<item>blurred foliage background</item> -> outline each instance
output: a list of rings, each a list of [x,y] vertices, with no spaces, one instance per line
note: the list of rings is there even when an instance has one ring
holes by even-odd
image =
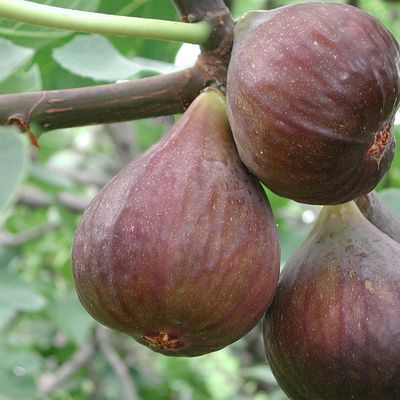
[[[0,127],[0,400],[138,399],[209,400],[285,400],[265,362],[259,326],[244,338],[225,349],[199,358],[169,358],[155,353],[139,345],[128,337],[101,326],[90,317],[80,304],[75,293],[71,270],[70,250],[76,225],[84,208],[102,186],[125,164],[136,157],[164,134],[176,120],[172,117],[55,131],[40,136],[40,151],[28,145],[27,138],[10,128]],[[37,27],[0,19],[0,94],[86,86],[174,71],[194,62],[197,47],[157,41],[73,33]],[[299,204],[268,192],[278,225],[281,243],[283,265],[307,234],[318,212],[318,207]],[[76,0],[67,4],[61,0],[35,0],[42,3],[91,11],[174,20],[178,18],[170,1],[150,0]],[[400,39],[400,3],[377,0],[358,0],[357,5],[374,14]],[[378,188],[393,210],[400,215],[400,151],[399,146],[392,167]],[[275,8],[290,2],[277,0],[235,0],[229,2],[235,19],[251,9]],[[396,136],[400,139],[400,117],[397,117]]]

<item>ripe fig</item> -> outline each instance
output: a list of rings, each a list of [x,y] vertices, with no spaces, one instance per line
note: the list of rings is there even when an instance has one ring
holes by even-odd
[[[365,195],[358,197],[355,201],[358,207],[367,219],[379,229],[386,234],[399,243],[400,243],[400,219],[391,211],[382,198],[375,190]]]
[[[220,92],[210,90],[199,95],[175,126],[157,143],[138,159],[130,163],[109,183],[103,188],[85,212],[77,229],[73,249],[73,269],[77,292],[82,303],[93,317],[102,323],[130,335],[139,342],[160,353],[177,356],[197,356],[220,349],[237,340],[255,326],[264,314],[271,301],[276,288],[279,271],[279,248],[276,226],[269,203],[258,181],[249,173],[239,159],[227,120],[225,100]]]
[[[269,11],[249,12],[235,26],[233,51],[228,71],[227,88],[227,100],[228,116],[240,157],[250,171],[273,192],[300,202],[312,204],[337,204],[346,202],[372,190],[390,167],[394,152],[393,120],[400,101],[400,50],[397,41],[375,18],[351,5],[313,2],[288,6]]]
[[[282,272],[276,295],[264,321],[264,340],[267,357],[277,381],[292,400],[389,400],[400,399],[400,245],[375,227],[364,217],[353,201],[342,205],[324,207],[313,229],[305,241],[293,255]]]

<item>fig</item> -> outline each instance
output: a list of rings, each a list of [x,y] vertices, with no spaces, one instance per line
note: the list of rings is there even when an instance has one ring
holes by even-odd
[[[392,400],[400,398],[400,245],[369,222],[352,201],[341,205],[324,207],[308,237],[292,256],[283,270],[274,300],[265,317],[263,327],[265,349],[272,371],[281,386],[291,400]]]
[[[370,222],[383,232],[399,243],[400,243],[400,219],[392,212],[383,199],[375,190],[365,195],[358,197],[355,201],[359,209]]]
[[[381,179],[390,166],[394,153],[393,119],[400,102],[400,47],[391,33],[372,16],[350,5],[315,2],[288,6],[269,11],[249,12],[235,26],[233,50],[228,70],[227,85],[227,102],[228,116],[240,157],[252,173],[271,190],[279,195],[304,203],[326,205],[345,203],[371,191]]]
[[[92,316],[105,325],[128,334],[154,351],[173,356],[197,356],[220,349],[235,341],[251,330],[263,316],[271,301],[277,285],[279,270],[279,246],[276,226],[270,205],[260,184],[247,170],[239,159],[228,123],[224,96],[216,90],[209,90],[199,95],[169,132],[138,159],[131,162],[102,189],[86,210],[77,229],[72,252],[74,278],[78,295],[83,305]]]

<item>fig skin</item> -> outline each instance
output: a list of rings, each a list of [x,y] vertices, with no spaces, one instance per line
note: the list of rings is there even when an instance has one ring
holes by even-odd
[[[363,214],[371,223],[398,243],[400,243],[400,220],[397,215],[395,215],[387,205],[383,199],[375,190],[365,195],[358,197],[355,201],[358,207]]]
[[[304,203],[325,205],[344,203],[371,191],[389,169],[394,153],[395,138],[392,131],[394,116],[400,101],[400,50],[396,39],[372,16],[350,5],[316,2],[288,6],[269,11],[249,12],[235,26],[233,49],[228,71],[227,86],[227,102],[228,116],[240,157],[252,173],[271,190],[279,195]]]
[[[279,272],[279,246],[276,226],[268,200],[258,181],[249,173],[239,159],[230,130],[226,114],[225,98],[218,91],[210,90],[199,95],[172,129],[157,143],[138,159],[128,164],[96,197],[85,212],[77,229],[73,249],[73,269],[77,292],[82,303],[93,317],[102,323],[130,335],[139,342],[160,353],[176,356],[197,356],[220,349],[235,341],[251,330],[263,316],[276,289]]]
[[[400,245],[375,227],[363,216],[353,201],[343,205],[323,207],[315,226],[305,241],[293,255],[282,272],[274,300],[266,315],[263,326],[266,354],[278,382],[291,400],[392,400],[400,398]]]

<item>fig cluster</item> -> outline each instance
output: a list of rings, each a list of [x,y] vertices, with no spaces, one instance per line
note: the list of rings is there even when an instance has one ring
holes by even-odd
[[[396,40],[386,28],[369,14],[349,5],[315,2],[288,6],[269,11],[247,13],[235,26],[233,49],[228,71],[226,96],[216,88],[210,88],[199,95],[169,132],[143,155],[130,163],[103,188],[87,208],[77,228],[72,254],[73,270],[78,296],[89,313],[101,323],[128,334],[154,351],[173,356],[197,356],[220,349],[241,338],[262,319],[266,354],[278,382],[291,400],[400,400],[400,223],[373,190],[390,167],[394,153],[393,119],[400,103],[400,48]],[[323,206],[314,228],[284,268],[279,279],[280,262],[278,234],[270,204],[259,181],[273,192],[296,201]]]

